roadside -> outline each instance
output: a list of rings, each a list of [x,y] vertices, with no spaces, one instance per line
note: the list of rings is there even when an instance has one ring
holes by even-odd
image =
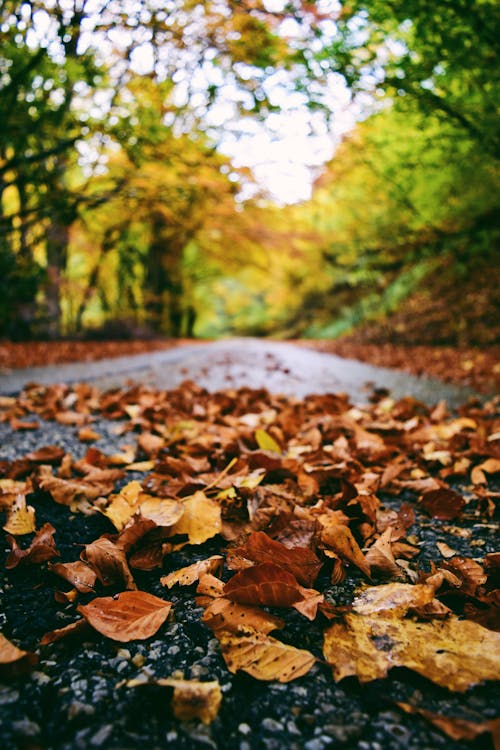
[[[468,347],[434,346],[422,345],[417,346],[367,343],[354,336],[333,340],[298,340],[293,343],[319,351],[359,360],[371,364],[396,369],[419,376],[424,375],[431,376],[447,382],[470,387],[482,393],[497,393],[500,388],[500,346],[479,349]],[[181,339],[153,339],[149,340],[32,342],[0,342],[0,372],[7,372],[12,369],[76,362],[89,362],[103,359],[170,349],[187,344],[195,344],[197,340]]]

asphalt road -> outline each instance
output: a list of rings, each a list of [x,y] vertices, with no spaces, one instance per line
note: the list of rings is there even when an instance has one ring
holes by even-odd
[[[248,338],[227,340],[183,346],[168,350],[85,363],[79,363],[15,370],[0,374],[0,394],[17,393],[28,381],[43,384],[59,382],[92,382],[104,389],[122,385],[131,380],[164,389],[173,388],[189,378],[210,391],[241,387],[266,388],[271,392],[302,398],[312,393],[345,392],[354,403],[365,403],[372,388],[387,388],[394,397],[412,396],[426,403],[433,404],[444,398],[452,409],[474,393],[470,389],[444,383],[433,378],[420,378],[401,372],[310,350],[290,343]]]

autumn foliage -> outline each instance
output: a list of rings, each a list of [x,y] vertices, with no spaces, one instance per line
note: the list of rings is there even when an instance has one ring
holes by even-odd
[[[3,564],[9,571],[22,566],[47,566],[51,588],[47,593],[75,611],[73,623],[43,635],[40,648],[82,632],[121,643],[161,636],[164,624],[175,612],[168,595],[176,587],[191,587],[202,620],[219,642],[221,656],[230,672],[244,671],[257,680],[287,682],[302,677],[320,661],[327,661],[335,681],[354,675],[361,683],[386,677],[392,667],[405,667],[450,690],[462,692],[472,686],[498,677],[500,662],[498,552],[471,559],[440,543],[430,565],[420,564],[419,518],[449,524],[473,521],[490,523],[496,507],[495,477],[500,471],[499,437],[500,421],[494,403],[471,403],[452,416],[443,403],[431,408],[410,398],[398,401],[375,395],[369,406],[353,407],[344,395],[311,396],[302,401],[244,388],[211,394],[191,382],[167,393],[140,386],[101,392],[90,386],[29,386],[17,397],[0,398],[1,419],[15,429],[37,429],[44,419],[72,424],[77,432],[102,416],[112,420],[128,445],[112,455],[90,446],[79,461],[57,446],[45,445],[15,460],[0,462],[0,504],[8,553]],[[57,548],[57,528],[37,524],[37,504],[43,496],[78,513],[103,515],[109,522],[109,531],[91,542],[74,539],[80,546],[79,560],[63,560]],[[196,717],[207,723],[215,718],[222,698],[217,684],[178,680],[175,676],[162,681],[140,673],[126,687],[155,683],[173,689],[172,709],[178,718]],[[292,615],[320,625],[324,638],[315,651],[294,646],[286,640],[287,619]],[[1,636],[0,661],[3,675],[31,667],[37,657]],[[139,588],[136,581],[139,571],[150,571],[165,589],[164,598]],[[356,591],[347,607],[334,604],[335,592],[348,579],[356,583]],[[179,569],[171,565],[172,553],[181,549],[194,555],[192,563]],[[207,541],[218,548],[217,554],[203,555]],[[127,479],[129,471],[142,479]]]

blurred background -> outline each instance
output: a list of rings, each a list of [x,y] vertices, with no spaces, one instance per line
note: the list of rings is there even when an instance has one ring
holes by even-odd
[[[357,331],[366,341],[487,346],[499,343],[499,134],[498,130],[500,7],[494,0],[299,1],[257,0],[194,2],[190,0],[0,0],[0,338],[13,341],[88,338],[267,336],[279,338],[334,338]]]

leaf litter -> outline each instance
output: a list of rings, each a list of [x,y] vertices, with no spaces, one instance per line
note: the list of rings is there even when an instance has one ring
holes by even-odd
[[[74,621],[41,637],[41,647],[89,629],[119,644],[161,637],[163,625],[175,615],[175,604],[138,588],[134,571],[158,571],[158,583],[165,588],[192,587],[201,622],[212,631],[229,672],[243,671],[256,680],[289,683],[326,661],[336,682],[353,676],[361,683],[384,679],[392,668],[404,667],[451,691],[463,692],[477,684],[497,679],[500,672],[500,628],[499,553],[466,557],[442,541],[436,546],[434,559],[425,561],[418,539],[418,523],[449,522],[494,525],[497,497],[495,478],[500,468],[500,418],[497,401],[464,404],[458,417],[448,415],[444,404],[432,409],[410,398],[396,402],[386,395],[375,396],[367,407],[353,407],[343,394],[313,395],[302,401],[248,389],[210,393],[188,382],[170,393],[137,386],[102,393],[89,386],[27,386],[20,396],[0,402],[0,420],[17,430],[36,418],[74,425],[82,443],[90,442],[93,421],[100,417],[116,421],[119,432],[129,440],[120,453],[108,455],[91,446],[79,461],[56,445],[42,445],[18,459],[0,461],[0,503],[8,551],[5,568],[46,566],[55,599],[74,610]],[[59,554],[54,526],[37,524],[37,505],[43,497],[66,506],[74,513],[102,515],[115,530],[89,542],[77,539],[81,560],[52,562]],[[207,724],[216,719],[222,699],[217,683],[141,675],[127,687],[148,683],[173,688],[172,710],[177,719],[196,718]],[[309,650],[287,642],[287,622],[294,617],[303,618],[304,631],[312,620],[323,630],[323,647]],[[422,716],[452,736],[471,737],[496,725],[494,721],[463,728],[421,707],[400,702],[400,709]],[[37,657],[1,635],[0,666],[33,667]],[[335,592],[349,580],[357,591],[349,603],[338,606]],[[176,569],[171,563],[177,550],[193,551],[193,563]],[[142,472],[141,480],[126,481],[126,471]],[[218,552],[202,557],[207,542]],[[73,587],[68,593],[57,590],[64,581]]]

